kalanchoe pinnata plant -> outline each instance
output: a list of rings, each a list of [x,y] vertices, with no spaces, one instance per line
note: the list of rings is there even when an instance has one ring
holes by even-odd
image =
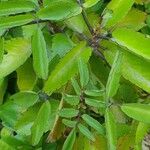
[[[150,15],[150,0],[44,0],[0,0],[0,125],[0,149],[5,150],[88,150],[142,150],[149,149],[150,145],[150,93]]]

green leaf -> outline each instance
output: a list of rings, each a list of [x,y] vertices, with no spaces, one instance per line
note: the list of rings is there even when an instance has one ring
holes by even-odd
[[[74,45],[70,38],[65,35],[66,34],[59,33],[57,34],[55,34],[52,40],[52,47],[51,49],[53,57],[57,55],[59,55],[61,58],[72,49]]]
[[[86,63],[84,63],[82,59],[79,59],[78,62],[78,66],[80,75],[80,79],[81,87],[83,88],[88,84],[89,80],[89,74],[88,67]]]
[[[75,106],[79,104],[79,102],[80,98],[77,96],[73,95],[69,95],[65,94],[63,98],[67,103],[71,105],[75,105]]]
[[[89,96],[98,97],[103,96],[105,91],[103,90],[85,90],[84,93]]]
[[[89,139],[93,141],[94,142],[95,141],[95,137],[93,135],[86,126],[85,126],[80,123],[78,125],[79,131]]]
[[[43,103],[37,103],[31,107],[29,107],[27,111],[24,112],[21,116],[16,122],[14,128],[16,132],[20,135],[27,136],[31,135],[31,128],[33,125],[39,111],[42,104]]]
[[[72,1],[63,0],[65,1],[63,1],[59,0],[61,1],[52,2],[46,7],[40,10],[37,14],[40,19],[45,20],[55,20],[53,21],[63,20],[79,14],[80,14],[82,10],[80,6],[76,3]]]
[[[63,118],[62,123],[71,128],[74,128],[76,126],[77,122],[78,121],[67,120],[69,119],[64,119]]]
[[[119,85],[119,83],[121,75],[121,70],[123,57],[123,53],[121,51],[117,51],[115,56],[114,61],[112,65],[111,71],[110,71],[108,79],[106,86],[106,100],[108,100],[108,99],[113,97],[116,93],[118,89]]]
[[[45,101],[47,102],[44,102],[39,111],[37,115],[37,116],[36,120],[35,120],[31,130],[32,136],[31,142],[33,146],[37,145],[39,142],[43,134],[44,133],[45,133],[47,129],[47,125],[49,124],[49,116],[51,113],[51,106],[49,102],[50,101]]]
[[[90,98],[85,98],[85,103],[90,106],[98,108],[104,108],[105,107],[105,103],[99,100],[94,99]]]
[[[20,138],[20,139],[14,136],[6,136],[1,139],[9,145],[16,150],[17,149],[19,148],[17,147],[21,147],[22,150],[27,150],[31,149],[31,146],[28,144],[30,143],[25,140],[23,141],[24,140]]]
[[[141,148],[142,142],[146,134],[149,132],[150,126],[149,124],[144,124],[146,123],[139,122],[138,126],[137,127],[135,139],[135,142],[136,146],[134,147],[138,148],[135,150],[141,150]]]
[[[70,79],[74,76],[78,69],[78,59],[79,57],[83,58],[84,61],[87,62],[91,54],[91,48],[86,48],[85,46],[85,42],[82,42],[79,44],[74,48],[67,54],[63,57],[55,68],[52,72],[45,84],[44,89],[43,89],[46,93],[50,94],[51,93],[62,86],[63,85]]]
[[[117,25],[117,27],[126,27],[130,29],[132,29],[136,31],[140,30],[140,29],[146,25],[145,23],[146,19],[147,16],[145,12],[141,11],[138,9],[132,8],[128,13],[124,19],[120,21]]]
[[[64,143],[62,150],[72,150],[73,146],[75,142],[76,137],[76,133],[75,129],[72,129],[72,131],[70,133],[67,137],[67,138]]]
[[[9,41],[7,41],[5,45],[5,49],[8,53],[4,55],[3,59],[0,65],[0,71],[1,69],[0,78],[2,78],[6,76],[11,73],[24,63],[30,55],[31,53],[31,48],[28,40],[23,39],[19,38],[17,39],[13,39]]]
[[[19,26],[24,25],[31,22],[35,20],[35,17],[31,14],[23,14],[25,15],[20,15],[12,16],[2,17],[0,20],[0,29],[5,29]]]
[[[104,14],[103,18],[103,22],[102,23],[105,28],[109,28],[113,26],[126,16],[128,12],[131,8],[134,3],[134,0],[111,0],[107,6],[103,13]]]
[[[64,108],[59,111],[59,116],[63,117],[70,118],[77,116],[79,112],[79,110],[76,110],[72,108]]]
[[[83,5],[84,8],[89,8],[97,4],[100,0],[86,0],[84,4]]]
[[[128,50],[133,53],[148,60],[150,60],[150,54],[149,50],[150,46],[149,47],[150,39],[150,38],[146,37],[144,34],[137,32],[134,31],[129,29],[123,28],[119,28],[121,29],[116,29],[112,34],[115,41],[119,44],[127,48],[127,50]]]
[[[0,143],[1,149],[6,150],[15,150],[15,148],[13,148],[13,147],[9,145],[5,142],[2,140],[0,140]]]
[[[3,99],[6,91],[7,85],[7,79],[3,78],[1,78],[0,81],[0,106],[2,104],[4,99]]]
[[[108,108],[107,107],[105,114],[105,120],[106,130],[106,134],[108,142],[108,148],[111,150],[116,150],[117,138],[117,131],[115,122],[114,117],[110,109]]]
[[[25,63],[16,70],[17,72],[17,85],[20,91],[25,91],[30,90],[28,91],[33,90],[34,87],[36,83],[37,79],[36,75],[33,69],[33,65],[31,65],[33,62],[31,58],[29,58]]]
[[[150,109],[150,105],[145,104],[131,103],[130,104],[126,104],[122,105],[122,106],[121,108],[124,113],[130,117],[141,122],[146,123],[150,123],[150,111],[149,111]]]
[[[4,53],[4,39],[0,37],[0,64],[2,62]]]
[[[72,78],[71,81],[73,87],[77,95],[80,95],[81,91],[80,87],[77,81],[75,80],[77,79]]]
[[[37,102],[39,98],[37,93],[30,91],[25,91],[27,92],[23,91],[25,92],[20,92],[15,94],[10,97],[10,99],[12,99],[14,103],[23,108],[23,109],[27,109],[29,107],[33,105]]]
[[[5,126],[11,127],[15,127],[14,126],[16,122],[19,118],[21,114],[21,112],[25,111],[24,110],[12,101],[8,101],[10,102],[7,102],[0,106],[0,118]]]
[[[83,18],[81,14],[78,15],[65,20],[65,24],[71,29],[76,32],[86,34],[88,33],[89,36],[89,31],[86,25],[86,23],[85,23]]]
[[[111,42],[105,41],[104,42],[103,40],[102,45],[107,48],[107,52],[106,50],[105,53],[104,52],[106,58],[109,62],[111,65],[113,61],[113,59],[115,56],[115,54],[118,49],[122,50],[123,54],[123,58],[122,73],[123,77],[131,82],[136,85],[140,87],[149,93],[150,91],[150,72],[149,70],[150,62],[139,57],[123,49],[117,45]]]
[[[103,126],[96,120],[90,116],[86,114],[84,114],[83,116],[82,114],[82,119],[90,126],[96,130],[99,134],[105,135],[105,130]]]
[[[47,79],[48,75],[48,64],[49,64],[48,60],[48,56],[46,46],[46,44],[42,31],[38,28],[36,32],[34,34],[32,38],[32,46],[33,62],[33,66],[36,73],[38,77],[43,79]]]
[[[16,0],[12,1],[4,1],[0,2],[0,16],[6,16],[12,14],[22,13],[31,11],[35,10],[35,6],[32,2],[26,1],[19,1],[19,2]]]

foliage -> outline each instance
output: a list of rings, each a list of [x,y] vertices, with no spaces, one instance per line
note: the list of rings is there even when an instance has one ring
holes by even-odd
[[[0,149],[5,150],[50,150],[110,150],[127,150],[131,149],[140,150],[146,149],[146,146],[150,147],[150,140],[146,137],[150,137],[150,72],[149,68],[150,64],[150,4],[149,0],[46,0],[0,0],[0,121]]]

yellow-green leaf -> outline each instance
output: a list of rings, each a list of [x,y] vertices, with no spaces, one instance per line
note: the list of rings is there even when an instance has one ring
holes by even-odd
[[[17,38],[19,39],[13,39],[9,41],[6,42],[4,46],[6,51],[9,53],[5,54],[4,55],[3,59],[0,65],[0,78],[2,78],[6,76],[14,71],[25,62],[28,57],[30,56],[31,52],[31,47],[29,41],[21,38]]]
[[[84,4],[82,5],[86,8],[88,8],[93,6],[97,4],[100,0],[86,0]]]
[[[108,100],[108,99],[113,97],[116,93],[118,89],[119,85],[119,81],[121,76],[121,70],[123,57],[123,53],[121,51],[117,51],[115,55],[115,56],[112,66],[111,70],[109,74],[108,80],[106,86],[106,100]]]
[[[12,14],[22,13],[31,11],[35,10],[35,7],[34,3],[33,3],[29,1],[19,1],[19,2],[16,0],[12,1],[4,1],[0,2],[0,16],[6,16]]]
[[[56,20],[54,21],[66,19],[74,16],[80,14],[82,10],[80,6],[76,3],[72,1],[64,0],[59,0],[61,1],[52,2],[46,7],[40,10],[37,14],[40,19],[45,20]]]
[[[102,23],[105,28],[109,28],[113,26],[126,16],[128,12],[131,8],[134,3],[134,0],[111,0],[107,6],[103,13],[104,14],[103,19],[103,23]]]
[[[19,26],[29,23],[35,20],[35,17],[31,14],[23,14],[25,15],[20,14],[22,15],[10,16],[6,17],[2,17],[0,20],[0,29],[5,29]]]
[[[115,44],[111,42],[107,41],[104,41],[100,43],[107,49],[104,54],[109,63],[111,64],[113,63],[113,59],[115,56],[116,51],[119,49],[123,52],[123,58],[122,73],[123,77],[131,82],[136,85],[148,92],[150,92],[150,72],[149,70],[150,62],[139,57],[127,51]]]
[[[124,104],[121,108],[124,113],[130,117],[141,122],[146,123],[150,123],[150,110],[149,112],[150,108],[150,105],[146,104],[132,103],[128,104]]]
[[[31,65],[33,62],[31,58],[29,58],[25,63],[16,70],[17,72],[17,85],[20,91],[34,90],[33,89],[36,83],[37,79],[36,75],[33,69],[33,65]]]
[[[78,70],[78,58],[81,57],[85,63],[86,62],[87,62],[91,54],[91,48],[89,48],[85,47],[86,43],[84,42],[82,42],[79,44],[74,48],[67,54],[63,57],[55,68],[52,72],[45,84],[44,89],[43,89],[45,92],[50,94],[51,93],[55,90],[59,88],[66,83],[67,83],[67,81],[73,77]]]
[[[106,134],[108,142],[108,149],[111,150],[116,150],[117,138],[117,131],[114,117],[110,109],[108,108],[107,107],[105,114],[105,118],[106,130]]]
[[[146,25],[145,23],[147,15],[145,12],[141,11],[138,9],[132,8],[128,13],[125,18],[120,21],[117,25],[117,27],[126,27],[130,29],[132,29],[136,31],[140,30],[140,29]]]
[[[148,60],[150,60],[150,50],[149,52],[150,46],[150,38],[146,37],[144,34],[137,32],[134,31],[129,29],[123,28],[119,28],[121,29],[116,29],[112,34],[115,41],[119,44],[125,47],[131,52],[135,54]]]

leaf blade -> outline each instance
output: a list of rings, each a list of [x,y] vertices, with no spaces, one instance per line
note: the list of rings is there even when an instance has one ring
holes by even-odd
[[[55,68],[51,74],[46,82],[44,87],[43,89],[45,92],[50,94],[50,93],[59,88],[67,82],[77,71],[78,70],[77,65],[77,61],[78,57],[82,57],[83,58],[85,62],[87,62],[91,54],[91,48],[85,48],[85,44],[86,43],[82,42],[79,44],[74,48],[64,57],[61,60]]]
[[[32,40],[32,46],[33,62],[33,66],[36,73],[38,77],[43,79],[47,79],[48,75],[48,64],[49,64],[48,60],[48,56],[46,46],[46,44],[42,31],[38,28],[36,32],[34,34]]]

